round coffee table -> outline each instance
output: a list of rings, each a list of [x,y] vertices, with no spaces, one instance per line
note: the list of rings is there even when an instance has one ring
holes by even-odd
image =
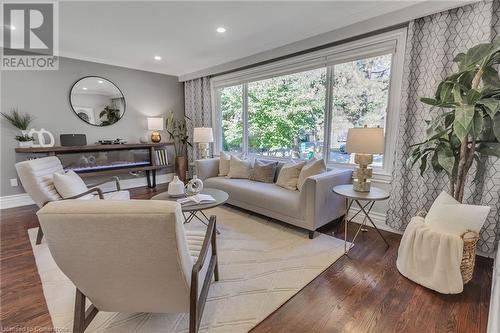
[[[184,216],[185,223],[190,223],[195,217],[203,223],[203,224],[208,225],[209,219],[203,211],[212,208],[219,206],[223,204],[228,200],[229,196],[227,193],[221,190],[210,188],[204,188],[201,194],[211,195],[215,200],[214,202],[206,203],[195,204],[184,206],[181,205],[182,212]],[[177,202],[178,199],[183,197],[172,197],[166,192],[164,192],[159,194],[152,197],[151,200],[164,200]],[[202,217],[199,216],[198,213],[202,215]],[[185,215],[188,213],[188,216]]]

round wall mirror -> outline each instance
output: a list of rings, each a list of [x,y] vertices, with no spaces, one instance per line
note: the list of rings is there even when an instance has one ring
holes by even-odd
[[[114,83],[104,78],[95,76],[83,77],[75,83],[70,90],[70,103],[73,110],[79,118],[91,125],[98,126],[106,126],[114,124],[121,119],[125,111],[125,100],[123,95],[119,88]]]

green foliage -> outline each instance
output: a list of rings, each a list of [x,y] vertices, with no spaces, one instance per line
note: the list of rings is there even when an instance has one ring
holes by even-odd
[[[113,124],[117,122],[120,118],[120,109],[118,108],[114,105],[108,105],[100,112],[99,117],[100,118],[106,117],[104,118],[106,119],[101,122],[100,126],[105,126]]]
[[[30,114],[26,113],[20,113],[15,107],[11,112],[7,114],[2,112],[1,114],[11,125],[20,130],[27,130],[30,124],[33,120],[32,116]],[[17,141],[21,141],[23,140],[19,140]],[[27,140],[25,141],[29,141],[31,140]]]
[[[420,101],[431,106],[432,120],[428,122],[427,137],[424,141],[415,145],[408,162],[413,165],[420,161],[420,173],[423,174],[430,164],[426,162],[430,157],[432,161],[431,166],[435,172],[445,171],[450,178],[453,193],[456,199],[461,200],[466,177],[473,160],[480,164],[483,160],[480,155],[500,156],[500,91],[500,82],[497,66],[500,62],[500,38],[490,43],[480,44],[473,47],[466,52],[458,54],[454,59],[458,66],[458,71],[445,78],[438,86],[434,98],[422,97]]]
[[[34,141],[34,139],[33,137],[26,134],[22,135],[18,135],[14,138],[18,141],[21,142],[27,142]]]
[[[322,146],[325,117],[326,83],[326,68],[321,68],[249,83],[247,92],[248,98],[248,144],[250,152],[276,154],[284,151],[297,153],[302,142],[317,142]],[[333,113],[332,118],[334,140],[345,138],[347,128],[355,126],[384,126],[387,104],[390,75],[391,56],[387,55],[335,65],[332,100]],[[223,150],[241,150],[243,137],[243,121],[242,117],[243,101],[242,85],[220,89],[220,104],[222,112]]]
[[[186,119],[191,120],[189,117],[185,116],[181,119],[176,119],[172,111],[167,118],[166,123],[167,133],[169,134],[169,138],[173,141],[175,154],[177,157],[181,157],[185,155],[187,146],[193,147],[189,141],[189,137],[187,133]]]

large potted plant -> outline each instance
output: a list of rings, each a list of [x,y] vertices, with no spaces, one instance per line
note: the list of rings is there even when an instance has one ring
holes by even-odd
[[[458,65],[456,71],[439,83],[434,97],[430,98],[426,97],[421,98],[422,102],[431,106],[432,120],[428,121],[427,136],[425,140],[414,145],[409,160],[412,165],[420,161],[420,175],[430,166],[436,173],[446,172],[450,181],[450,193],[457,201],[462,202],[468,173],[475,160],[479,169],[485,161],[484,156],[495,156],[500,157],[500,80],[497,66],[500,62],[500,37],[490,43],[479,44],[471,48],[465,53],[460,53],[452,60]]]
[[[28,134],[28,129],[33,119],[31,115],[27,113],[21,113],[15,108],[9,113],[1,113],[2,116],[14,127],[20,130],[21,134],[14,137],[19,142],[19,146],[22,148],[31,147],[34,140],[32,136]]]
[[[191,120],[189,117],[185,116],[181,119],[176,119],[172,111],[167,118],[166,123],[166,129],[168,134],[174,145],[175,159],[175,163],[174,165],[176,174],[183,183],[186,179],[186,173],[188,168],[187,153],[187,146],[193,147],[189,141],[189,137],[187,133],[186,119]]]

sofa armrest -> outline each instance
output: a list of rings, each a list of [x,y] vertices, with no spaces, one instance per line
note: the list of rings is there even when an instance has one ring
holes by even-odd
[[[321,226],[332,221],[345,214],[346,207],[344,199],[332,191],[333,187],[338,185],[351,183],[352,175],[352,170],[346,169],[334,169],[324,173],[307,178],[301,192],[301,202],[305,210],[306,218],[309,230],[315,230]]]
[[[211,177],[217,177],[219,172],[219,158],[210,158],[208,159],[204,159],[196,160],[195,162],[196,172],[199,179],[204,180]]]

